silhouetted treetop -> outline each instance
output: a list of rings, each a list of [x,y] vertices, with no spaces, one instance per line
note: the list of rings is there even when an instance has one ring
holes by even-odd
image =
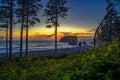
[[[55,18],[57,17],[58,19],[61,18],[65,19],[65,15],[66,16],[68,15],[66,14],[69,8],[65,6],[65,5],[67,1],[65,0],[49,0],[46,6],[45,12],[43,16],[46,16],[46,22],[49,23],[54,23],[55,25],[56,21]],[[56,16],[56,15],[57,15],[58,16]]]

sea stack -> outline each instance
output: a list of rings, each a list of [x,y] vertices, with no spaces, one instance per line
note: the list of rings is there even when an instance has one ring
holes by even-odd
[[[60,42],[68,42],[69,45],[77,45],[78,40],[77,36],[66,36],[62,37],[59,41]]]

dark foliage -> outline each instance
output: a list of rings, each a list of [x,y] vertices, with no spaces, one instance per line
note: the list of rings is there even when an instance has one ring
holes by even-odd
[[[18,58],[13,58],[16,59],[12,62],[9,62],[5,59],[7,58],[1,58],[0,61],[0,79],[3,80],[25,80],[119,80],[120,78],[120,56],[120,49],[119,47],[120,43],[119,41],[115,41],[108,46],[104,48],[98,48],[81,53],[67,54],[63,54],[45,55],[36,56],[34,55],[30,55],[26,57]]]

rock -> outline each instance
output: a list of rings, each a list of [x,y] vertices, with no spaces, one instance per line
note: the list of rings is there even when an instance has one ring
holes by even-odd
[[[66,42],[70,45],[77,45],[78,40],[77,36],[66,36],[62,37],[59,41],[60,42]]]

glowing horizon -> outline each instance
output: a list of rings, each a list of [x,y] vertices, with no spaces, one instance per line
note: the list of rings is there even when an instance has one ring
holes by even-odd
[[[59,26],[58,29],[58,38],[59,38],[65,35],[61,33],[70,33],[70,35],[85,36],[93,36],[94,34],[94,32],[89,32],[90,30],[95,29],[96,29],[98,25],[97,20],[101,20],[103,17],[105,13],[106,4],[104,0],[95,0],[91,1],[85,0],[75,0],[77,1],[72,0],[68,0],[67,4],[65,5],[71,9],[68,11],[68,15],[65,20],[63,19],[59,19],[60,28]],[[51,37],[47,38],[46,37],[53,34],[54,34],[54,28],[49,29],[44,27],[48,24],[45,23],[45,18],[42,16],[44,12],[44,9],[43,9],[40,14],[39,12],[39,17],[41,21],[40,25],[39,22],[38,24],[37,22],[35,26],[30,28],[29,31],[29,38],[36,38],[36,40],[39,36],[41,39],[48,39]],[[20,24],[17,24],[13,31],[14,31],[13,33],[13,37],[19,39],[20,35]],[[47,1],[46,0],[42,0],[43,5],[44,7]],[[51,39],[55,38],[52,35]],[[24,38],[25,36],[25,30],[24,32]],[[0,33],[2,33],[1,31]]]
[[[58,28],[58,39],[59,39],[64,36],[67,35],[83,36],[93,36],[94,34],[94,32],[89,32],[90,29],[86,29],[81,27],[81,28],[69,26],[70,25],[66,26],[68,25],[64,25],[64,27],[62,27],[63,25],[59,27]],[[29,39],[46,39],[44,40],[49,39],[47,40],[51,39],[54,39],[54,34],[53,36],[54,32],[54,28],[49,28],[34,26],[36,27],[33,27],[29,28]],[[20,35],[20,30],[16,30],[16,28],[13,33],[13,37],[16,39],[19,39]],[[24,39],[25,37],[25,31],[24,33]]]

